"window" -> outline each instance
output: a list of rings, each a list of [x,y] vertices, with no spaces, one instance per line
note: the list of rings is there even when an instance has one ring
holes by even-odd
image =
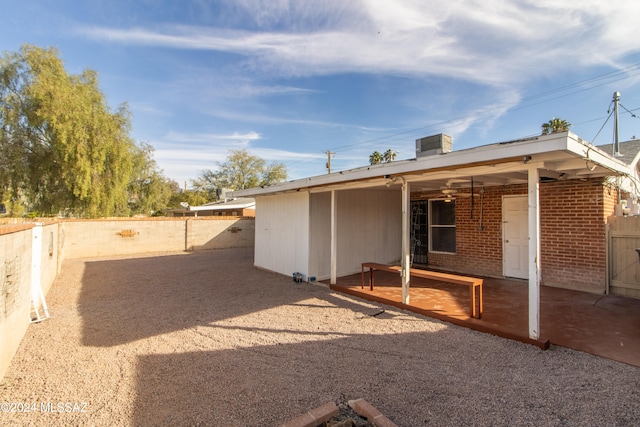
[[[429,219],[430,239],[429,243],[430,251],[437,252],[456,253],[456,235],[455,212],[455,200],[430,200],[430,206]]]

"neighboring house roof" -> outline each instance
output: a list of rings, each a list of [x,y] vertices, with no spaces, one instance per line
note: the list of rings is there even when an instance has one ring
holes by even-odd
[[[632,139],[632,140],[621,142],[619,142],[619,151],[622,157],[617,157],[622,161],[627,164],[632,165],[637,162],[638,155],[640,152],[640,139]],[[614,144],[597,145],[597,147],[603,151],[613,156],[614,152],[613,148]]]
[[[197,206],[189,206],[187,210],[193,211],[210,210],[219,210],[242,209],[248,209],[255,208],[255,198],[237,198],[232,200],[212,202],[205,204]]]
[[[213,212],[228,211],[238,211],[244,209],[250,210],[255,208],[255,198],[236,198],[223,201],[212,202],[197,206],[189,206],[167,210],[168,214],[183,216],[188,212],[194,212],[193,216],[198,216],[198,212],[201,212],[205,217],[208,213],[210,216]]]
[[[411,185],[411,191],[438,191],[444,188],[467,188],[473,183],[476,187],[528,183],[528,170],[534,165],[539,170],[541,179],[556,179],[560,180],[582,178],[616,176],[635,176],[633,167],[568,131],[465,149],[364,167],[267,186],[232,192],[233,197],[252,197],[303,190],[316,191],[340,190],[354,188],[383,188],[400,185],[403,180]]]

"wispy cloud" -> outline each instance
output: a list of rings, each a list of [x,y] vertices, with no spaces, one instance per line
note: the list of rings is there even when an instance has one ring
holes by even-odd
[[[186,134],[170,133],[164,138],[152,142],[156,149],[154,156],[161,164],[182,176],[189,176],[194,178],[203,170],[217,170],[218,164],[226,159],[229,153],[228,149],[246,149],[252,154],[271,162],[285,162],[294,165],[301,170],[289,171],[300,175],[309,172],[309,165],[323,165],[322,160],[326,157],[321,153],[308,153],[255,146],[250,144],[260,139],[259,135],[253,131],[246,133],[235,133],[226,135],[204,134]],[[226,142],[225,144],[216,144],[211,141]],[[180,145],[176,146],[177,141]]]
[[[249,142],[261,139],[260,134],[254,131],[243,133],[235,132],[231,134],[196,133],[190,134],[171,132],[167,135],[165,139],[172,142],[178,142],[195,144],[199,144],[217,142],[222,142],[226,143],[231,142],[236,142],[240,144],[245,144]]]
[[[272,86],[248,84],[242,84],[234,88],[238,91],[236,93],[240,96],[252,97],[259,96],[288,95],[295,94],[293,95],[302,94],[310,94],[319,92],[318,90],[296,87],[278,85]]]
[[[121,43],[159,46],[181,49],[196,49],[229,52],[244,56],[258,68],[282,75],[303,76],[345,72],[382,73],[417,76],[442,75],[488,84],[519,81],[540,71],[600,62],[607,58],[617,58],[640,49],[635,41],[635,24],[640,18],[640,9],[633,1],[622,0],[605,4],[596,0],[579,2],[478,0],[461,2],[443,2],[425,7],[424,2],[411,0],[388,2],[370,0],[352,3],[348,8],[331,3],[302,10],[277,2],[242,2],[246,11],[261,28],[245,30],[183,26],[167,26],[161,29],[89,27],[81,29],[83,34],[93,38]],[[331,18],[339,15],[335,22],[316,23],[308,29],[282,31],[276,24],[281,23],[285,16],[309,20],[313,11]],[[579,49],[568,41],[581,40]],[[332,15],[332,6],[341,13]]]
[[[507,112],[549,99],[528,100],[528,95],[563,86],[570,78],[581,79],[614,68],[625,70],[633,53],[640,52],[635,29],[640,21],[640,5],[634,0],[607,2],[600,0],[454,0],[425,4],[424,0],[327,0],[320,2],[295,2],[284,0],[220,0],[209,18],[186,21],[194,25],[176,25],[166,21],[146,24],[136,19],[136,27],[119,24],[77,27],[81,37],[116,45],[115,51],[145,51],[171,83],[149,95],[157,105],[172,106],[173,119],[154,122],[156,134],[168,132],[156,141],[156,157],[175,163],[212,166],[215,161],[225,160],[228,148],[245,148],[268,160],[288,161],[304,175],[324,166],[323,148],[339,152],[336,167],[365,165],[371,151],[409,146],[409,152],[398,157],[411,158],[411,139],[444,131],[455,137],[473,136],[464,144],[476,144],[499,124],[517,135],[528,125],[502,120]],[[307,139],[296,147],[315,153],[289,152],[299,138]],[[625,71],[625,82],[629,84],[631,71]],[[150,49],[121,49],[123,45]],[[264,148],[268,146],[286,147],[282,150]],[[531,118],[534,128],[539,118]],[[179,132],[167,129],[188,129]]]

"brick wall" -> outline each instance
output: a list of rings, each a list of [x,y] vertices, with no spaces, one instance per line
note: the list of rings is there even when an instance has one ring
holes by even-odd
[[[541,236],[541,268],[543,284],[600,293],[605,291],[605,243],[605,226],[607,216],[611,216],[617,193],[599,180],[542,182],[540,186]],[[501,277],[503,273],[502,230],[502,197],[506,195],[527,195],[527,184],[485,188],[482,206],[482,223],[480,219],[481,198],[477,194],[472,204],[471,197],[456,197],[456,254],[429,253],[429,266],[456,271],[468,274]],[[412,199],[436,198],[440,193],[414,194]]]
[[[604,293],[606,284],[606,249],[605,230],[607,217],[612,213],[615,200],[615,192],[596,179],[586,181],[561,181],[541,185],[540,205],[541,213],[541,248],[542,280],[546,285],[570,288],[600,293]]]

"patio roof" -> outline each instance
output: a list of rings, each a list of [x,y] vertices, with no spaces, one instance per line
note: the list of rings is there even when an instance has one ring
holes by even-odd
[[[412,191],[436,191],[446,188],[470,188],[472,178],[475,187],[514,184],[527,184],[529,167],[534,163],[540,171],[540,178],[558,180],[612,176],[635,176],[631,166],[568,131],[566,132],[492,144],[445,153],[342,171],[324,175],[300,179],[274,185],[232,192],[234,197],[252,197],[305,190],[312,192],[358,188],[386,188],[400,184],[394,177],[403,177],[411,186]]]

